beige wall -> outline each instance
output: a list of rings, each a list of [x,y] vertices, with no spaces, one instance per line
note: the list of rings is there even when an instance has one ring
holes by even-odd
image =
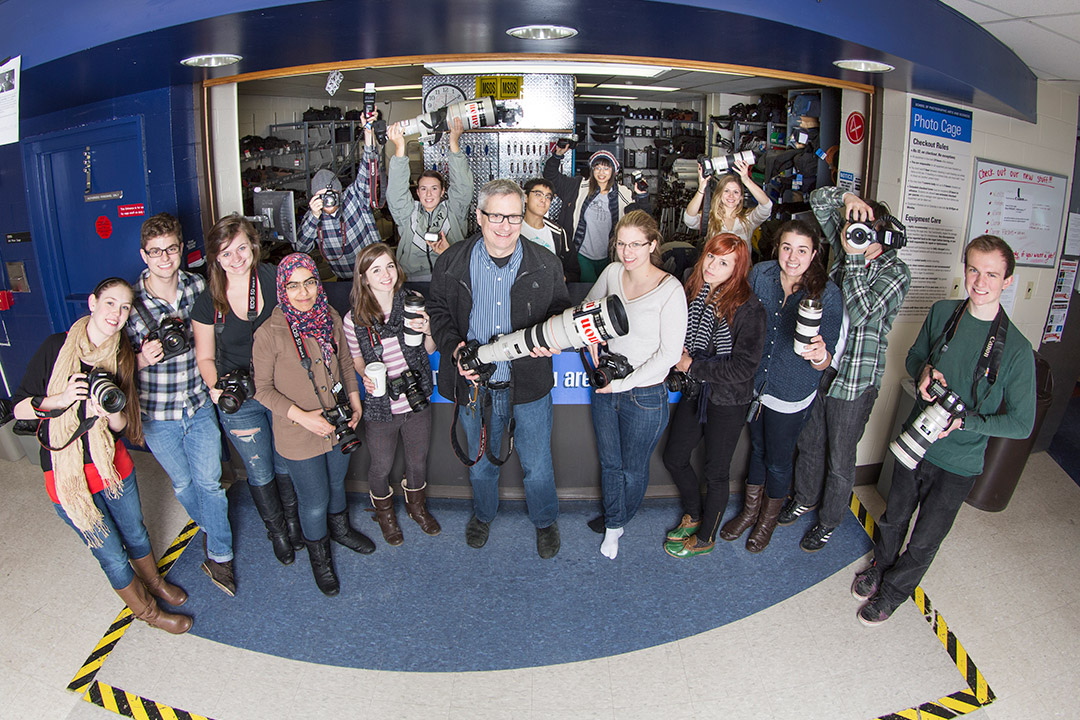
[[[1069,177],[1071,186],[1077,129],[1078,94],[1051,83],[1040,82],[1038,87],[1037,124],[974,109],[971,153],[973,166],[976,157],[1044,170]],[[881,116],[875,138],[877,149],[877,170],[874,174],[873,194],[895,209],[900,208],[903,189],[908,110],[911,95],[885,90],[880,97]],[[907,375],[904,365],[905,357],[921,326],[918,322],[898,323],[890,332],[886,371],[879,398],[858,449],[857,464],[866,465],[881,462],[886,452],[900,390],[899,381]],[[1037,350],[1051,299],[1056,269],[1018,267],[1015,276],[1018,289],[1015,307],[1010,317]],[[1029,282],[1034,284],[1031,299],[1024,297]],[[962,276],[961,261],[957,257],[956,276]]]

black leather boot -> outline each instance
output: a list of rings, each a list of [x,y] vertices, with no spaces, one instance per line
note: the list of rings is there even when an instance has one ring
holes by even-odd
[[[329,535],[317,541],[309,541],[305,539],[314,578],[318,587],[322,593],[328,596],[335,596],[339,593],[340,585],[334,569],[331,555]]]
[[[351,527],[347,509],[339,513],[328,515],[329,536],[333,540],[356,552],[363,554],[369,554],[374,552],[376,548],[372,540],[360,532]]]
[[[283,565],[290,565],[294,560],[294,551],[288,537],[282,505],[279,497],[278,484],[276,480],[272,480],[263,486],[249,486],[256,507],[267,529],[267,536],[272,543],[274,554]]]
[[[280,500],[284,515],[288,536],[294,550],[302,550],[305,543],[298,514],[298,500],[290,476],[278,474],[276,478]]]

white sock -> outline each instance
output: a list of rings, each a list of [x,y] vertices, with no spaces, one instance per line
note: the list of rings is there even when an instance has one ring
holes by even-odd
[[[617,528],[615,529],[606,529],[604,538],[602,542],[600,550],[601,554],[610,559],[616,559],[618,552],[619,538],[624,534],[623,528]]]

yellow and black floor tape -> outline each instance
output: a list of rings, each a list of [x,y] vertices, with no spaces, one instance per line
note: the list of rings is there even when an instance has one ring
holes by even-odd
[[[959,691],[935,701],[926,702],[918,706],[882,716],[876,720],[937,720],[941,718],[954,718],[974,711],[993,702],[996,698],[983,676],[956,637],[948,628],[946,621],[933,607],[921,585],[913,592],[912,599],[943,645],[968,685],[968,689]],[[850,508],[871,539],[877,541],[877,525],[856,496],[852,492]]]
[[[94,680],[83,699],[100,707],[136,720],[210,720],[207,717],[165,705]]]

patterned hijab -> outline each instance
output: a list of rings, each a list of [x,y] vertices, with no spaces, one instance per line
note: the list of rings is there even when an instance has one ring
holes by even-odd
[[[325,363],[329,366],[335,350],[333,339],[333,326],[325,291],[320,281],[314,306],[310,310],[303,312],[293,307],[289,301],[285,288],[295,270],[302,268],[309,270],[314,278],[318,279],[318,272],[314,262],[309,255],[299,253],[293,253],[284,258],[279,265],[276,278],[276,286],[278,303],[290,326],[297,328],[301,335],[314,338],[322,350]]]

